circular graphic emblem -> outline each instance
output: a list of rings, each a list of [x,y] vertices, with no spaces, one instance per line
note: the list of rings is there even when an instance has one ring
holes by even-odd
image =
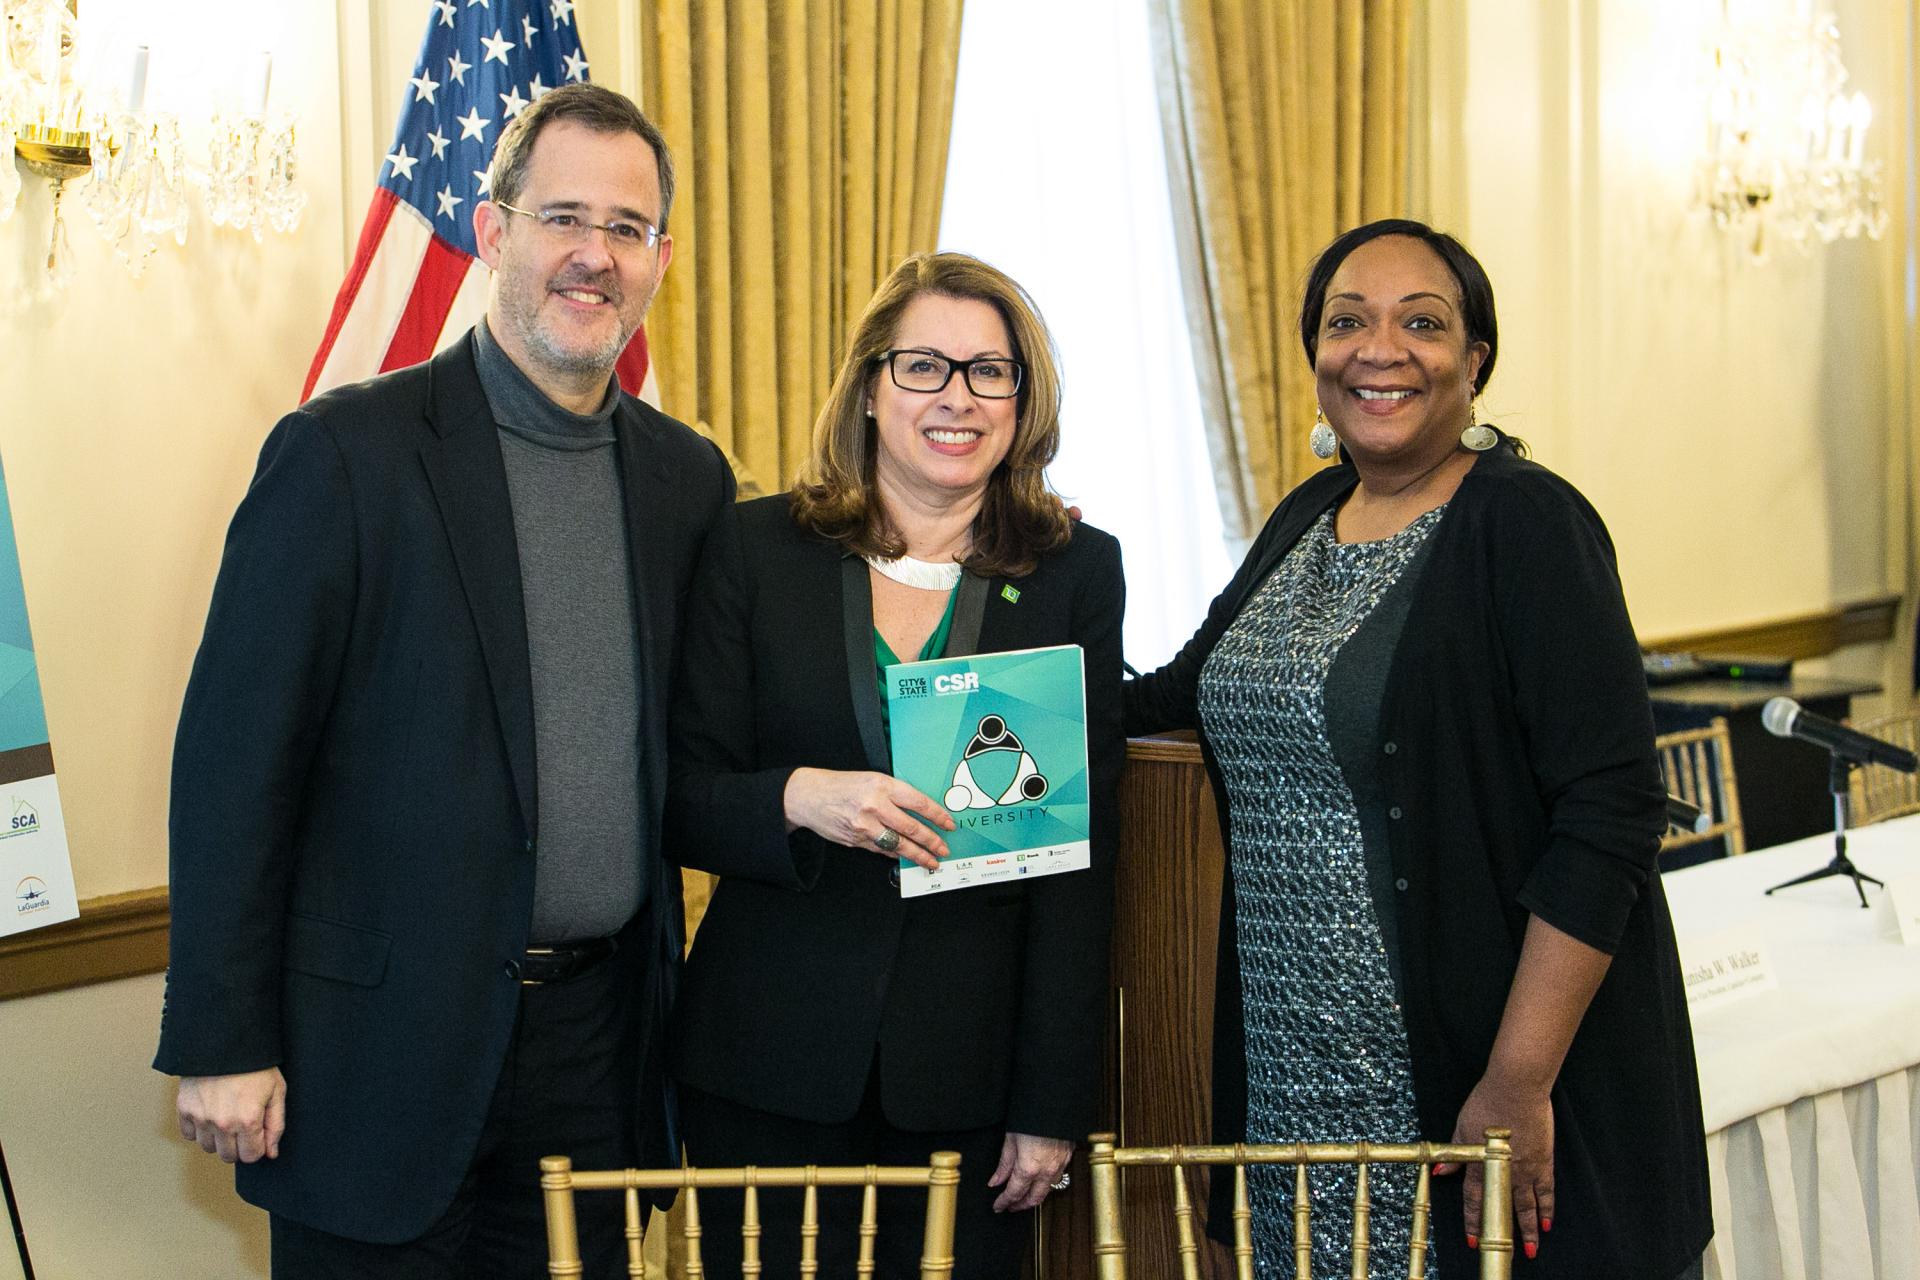
[[[980,720],[974,736],[962,756],[943,801],[950,811],[984,809],[1002,805],[1037,801],[1047,794],[1048,782],[1029,753],[1001,716],[989,714]]]

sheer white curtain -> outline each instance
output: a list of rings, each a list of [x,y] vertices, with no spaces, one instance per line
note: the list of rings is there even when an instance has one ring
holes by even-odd
[[[966,0],[940,246],[981,256],[1019,280],[1035,298],[1060,348],[1065,386],[1062,450],[1050,473],[1054,486],[1124,544],[1129,594],[1125,641],[1128,661],[1144,672],[1164,662],[1190,634],[1231,572],[1208,458],[1179,282],[1144,0]]]

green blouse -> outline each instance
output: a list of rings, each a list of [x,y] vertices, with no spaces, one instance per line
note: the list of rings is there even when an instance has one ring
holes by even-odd
[[[944,612],[937,625],[924,644],[915,660],[923,661],[938,657],[946,646],[954,617],[958,592],[957,588],[950,590]],[[883,720],[887,718],[886,669],[903,661],[892,651],[876,625],[873,629],[873,641],[877,683],[879,687]]]

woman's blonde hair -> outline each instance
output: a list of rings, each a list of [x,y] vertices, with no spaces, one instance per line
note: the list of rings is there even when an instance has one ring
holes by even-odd
[[[855,554],[894,558],[906,553],[904,540],[888,521],[873,489],[877,429],[866,411],[873,379],[884,375],[880,355],[892,346],[907,307],[924,294],[987,302],[998,311],[1013,341],[1012,356],[1024,364],[1013,444],[988,481],[964,567],[983,576],[1021,577],[1033,571],[1041,555],[1068,542],[1072,528],[1059,499],[1047,487],[1044,471],[1058,450],[1061,389],[1055,349],[1036,307],[1022,287],[999,270],[971,256],[955,253],[923,253],[906,258],[880,287],[850,334],[847,352],[815,424],[811,448],[792,493],[792,516],[802,527],[838,543]]]

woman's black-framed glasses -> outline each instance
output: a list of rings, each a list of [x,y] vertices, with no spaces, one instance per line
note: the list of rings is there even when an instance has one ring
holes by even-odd
[[[945,388],[956,371],[960,372],[968,389],[977,397],[988,399],[1010,399],[1020,391],[1025,367],[1018,361],[1004,357],[978,357],[968,360],[956,360],[931,351],[916,349],[891,349],[874,358],[887,364],[892,382],[900,389],[920,393],[935,393]]]
[[[662,234],[657,226],[643,218],[615,219],[605,223],[594,223],[571,209],[528,210],[495,200],[496,207],[530,219],[549,238],[559,243],[577,245],[585,242],[595,230],[605,232],[609,246],[617,252],[644,252],[656,246]]]

